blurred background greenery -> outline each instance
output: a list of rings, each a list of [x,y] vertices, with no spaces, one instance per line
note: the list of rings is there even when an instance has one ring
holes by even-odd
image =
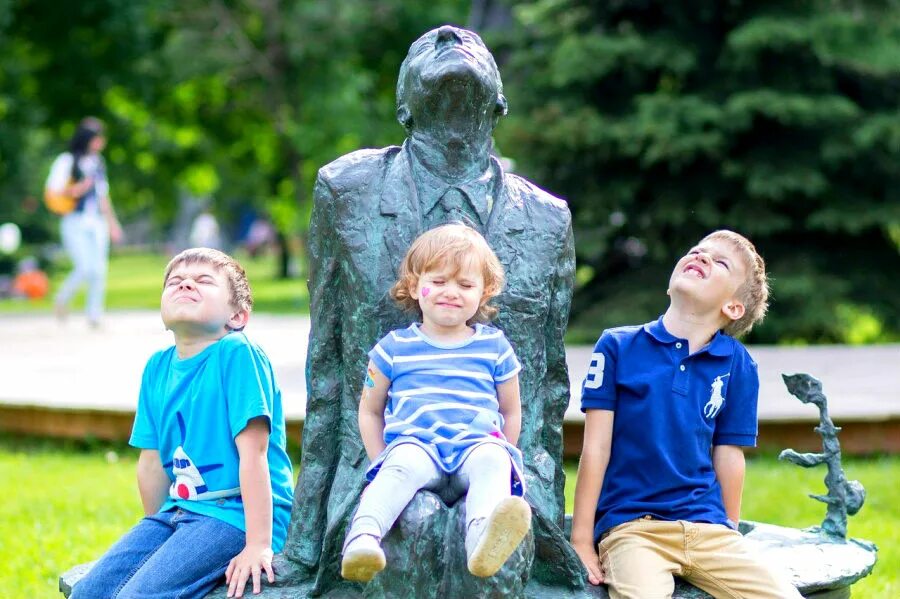
[[[174,231],[189,202],[209,205],[229,240],[236,243],[248,214],[269,218],[278,234],[272,277],[303,279],[303,248],[315,173],[320,166],[353,149],[399,143],[404,135],[393,114],[397,69],[410,43],[424,31],[446,22],[468,25],[481,33],[500,64],[511,113],[496,129],[497,148],[519,173],[567,200],[574,216],[579,272],[569,340],[590,342],[603,327],[651,319],[665,308],[664,284],[675,257],[707,231],[727,226],[751,236],[769,263],[775,297],[769,318],[747,338],[752,343],[868,343],[900,340],[900,3],[840,0],[667,2],[648,0],[433,0],[425,4],[395,0],[233,0],[89,0],[63,5],[51,0],[0,0],[0,221],[19,224],[25,243],[15,256],[0,258],[0,269],[10,271],[19,257],[35,253],[51,270],[56,262],[57,220],[40,205],[41,188],[49,166],[83,115],[94,114],[107,122],[109,143],[106,153],[114,200],[134,246],[149,252],[172,251]],[[271,309],[292,310],[295,304],[281,302]]]

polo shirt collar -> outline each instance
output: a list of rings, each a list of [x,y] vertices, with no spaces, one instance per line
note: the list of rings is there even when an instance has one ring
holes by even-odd
[[[707,352],[712,355],[722,357],[733,355],[734,345],[730,337],[719,330],[708,344],[697,353]],[[665,327],[663,323],[663,315],[656,320],[645,324],[643,330],[661,344],[672,344],[681,340],[670,333]]]

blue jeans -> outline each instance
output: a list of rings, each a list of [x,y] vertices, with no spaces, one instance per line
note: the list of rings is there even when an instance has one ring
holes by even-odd
[[[245,533],[237,528],[214,518],[176,509],[145,517],[108,550],[81,581],[74,586],[69,599],[169,599],[202,598],[224,580],[224,573],[230,560],[245,547]]]

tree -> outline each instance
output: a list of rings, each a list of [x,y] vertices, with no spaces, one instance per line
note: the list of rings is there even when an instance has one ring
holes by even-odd
[[[48,164],[83,114],[96,114],[107,121],[110,141],[107,152],[116,205],[124,214],[152,213],[160,223],[172,222],[180,193],[210,198],[219,216],[228,221],[247,205],[270,215],[283,238],[302,236],[308,220],[312,185],[319,166],[353,149],[400,141],[404,135],[394,115],[394,90],[398,68],[412,40],[441,23],[463,21],[469,4],[461,0],[442,0],[425,5],[393,0],[328,3],[309,0],[270,0],[206,1],[90,0],[62,9],[47,0],[0,1],[0,113],[14,116],[0,121],[0,190],[9,190],[0,199],[0,209],[20,222],[24,217],[17,203],[5,198],[38,195]]]
[[[462,12],[462,2],[443,2],[426,10],[413,8],[400,1],[373,3],[361,0],[332,3],[304,1],[250,0],[239,2],[179,2],[166,17],[168,30],[160,55],[168,70],[167,89],[153,99],[133,98],[126,88],[115,94],[123,116],[133,112],[135,104],[152,107],[153,121],[163,118],[154,138],[146,139],[148,147],[167,145],[173,153],[151,152],[159,159],[187,164],[182,178],[194,194],[215,196],[221,208],[249,204],[271,216],[282,240],[305,230],[310,207],[310,193],[318,167],[340,155],[363,146],[388,144],[402,133],[392,111],[397,68],[410,41],[429,28]],[[287,275],[287,259],[282,261],[282,275]]]
[[[704,234],[718,228],[732,228],[749,236],[767,259],[775,296],[768,320],[751,334],[751,342],[881,341],[900,337],[900,111],[900,9],[895,2],[701,2],[540,0],[515,4],[516,27],[488,37],[510,57],[503,70],[512,116],[498,131],[499,148],[511,150],[521,172],[567,198],[574,216],[580,283],[573,308],[574,334],[585,341],[605,327],[651,319],[665,308],[664,286],[676,257]]]

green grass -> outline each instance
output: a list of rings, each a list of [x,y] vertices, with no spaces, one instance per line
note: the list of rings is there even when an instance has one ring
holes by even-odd
[[[107,290],[107,310],[147,309],[158,310],[162,287],[162,278],[169,256],[159,254],[118,251],[110,257]],[[275,278],[276,267],[274,255],[265,256],[255,259],[239,253],[235,256],[246,270],[254,296],[254,311],[261,312],[292,314],[308,312],[307,291],[304,278],[281,279]],[[68,272],[68,268],[60,268],[51,276],[49,297],[34,301],[0,299],[0,313],[48,312],[52,310],[52,297]],[[72,306],[73,311],[81,309],[84,303],[84,292],[77,294]]]
[[[141,510],[135,482],[136,450],[119,445],[91,444],[29,439],[0,434],[0,476],[6,490],[0,506],[0,593],[3,597],[57,598],[57,576],[74,565],[95,559],[141,517]],[[871,540],[879,545],[879,560],[873,574],[854,586],[853,595],[855,599],[872,599],[900,596],[900,512],[895,508],[897,483],[900,478],[900,456],[844,460],[848,476],[861,480],[869,494],[861,512],[850,520],[850,536]],[[823,492],[823,469],[806,470],[776,461],[771,455],[749,459],[743,518],[802,528],[822,522],[825,506],[806,497],[807,492]],[[575,478],[575,463],[567,463],[566,510],[571,512]],[[294,459],[300,455],[294,446],[289,450]]]

